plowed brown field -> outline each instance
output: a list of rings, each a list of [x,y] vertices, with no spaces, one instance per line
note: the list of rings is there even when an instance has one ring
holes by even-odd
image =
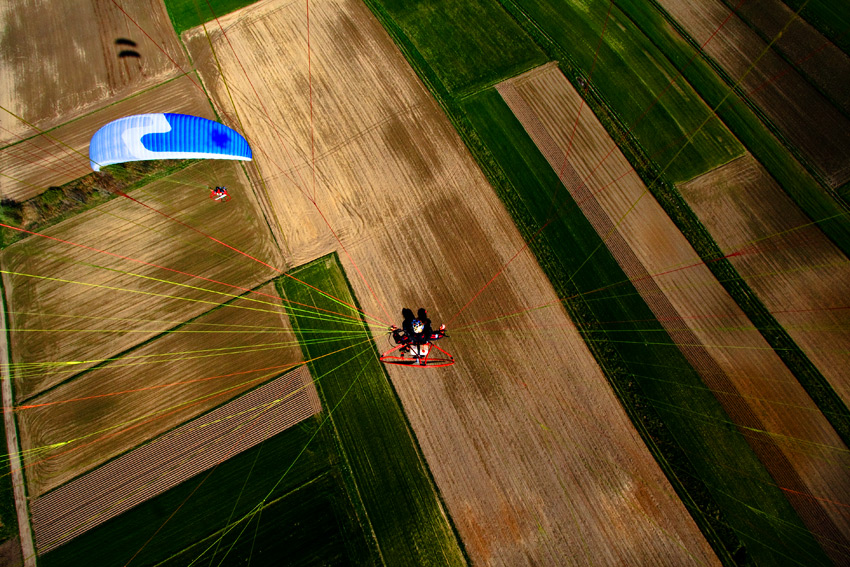
[[[33,2],[26,0],[14,0],[0,4],[0,105],[43,130],[64,123],[81,114],[128,96],[180,73],[175,63],[186,68],[186,58],[175,35],[163,3],[158,0],[139,0],[115,3],[110,0],[79,0],[71,2]],[[31,136],[36,132],[10,114],[0,110],[0,145],[16,140],[18,135]],[[122,50],[134,50],[140,57],[118,57]],[[116,44],[121,39],[134,41],[136,46]],[[149,37],[136,26],[130,18],[136,21]],[[126,10],[127,16],[118,8],[119,3]]]
[[[185,286],[239,294],[237,289],[196,278],[193,274],[250,289],[279,273],[209,239],[191,226],[277,267],[282,261],[249,189],[241,168],[233,162],[206,160],[132,193],[133,197],[189,225],[184,226],[122,196],[44,231],[51,236],[186,273],[182,274],[39,237],[30,237],[2,251],[2,267],[7,271],[34,276],[3,274],[11,309],[11,349],[15,372],[16,403],[21,402],[67,378],[68,372],[29,372],[40,363],[77,362],[72,366],[58,367],[76,373],[149,338],[228,299],[229,297]],[[210,184],[227,184],[235,198],[227,204],[208,199]]]
[[[446,322],[458,332],[441,345],[454,354],[458,364],[440,371],[390,367],[390,375],[445,502],[473,563],[511,565],[617,564],[640,565],[718,564],[716,558],[629,422],[584,343],[562,308],[538,309],[508,320],[499,334],[459,328],[474,321],[557,302],[557,297],[533,258],[522,253],[456,320],[452,317],[524,246],[518,231],[451,126],[368,9],[356,0],[310,2],[311,72],[309,78],[306,43],[307,22],[304,4],[281,1],[260,3],[221,20],[228,37],[215,27],[210,29],[215,50],[269,191],[263,201],[278,221],[270,223],[285,236],[287,260],[294,265],[337,248],[363,309],[388,321],[398,319],[401,306],[426,306],[435,323]],[[187,44],[211,95],[224,106],[230,103],[205,37],[196,30],[187,33]],[[315,138],[315,190],[311,172],[310,84]],[[337,244],[322,215],[340,238],[345,250]]]
[[[850,78],[850,58],[807,22],[797,17],[773,46],[797,67],[834,102],[847,114],[850,114],[850,84],[847,79]],[[747,20],[760,34],[763,38],[775,38],[795,12],[780,0],[748,0],[742,3],[735,0],[723,0],[728,7],[737,6],[737,13]]]
[[[787,64],[775,53],[769,50],[752,68],[753,63],[762,53],[767,45],[758,35],[736,16],[732,15],[721,31],[708,44],[704,50],[736,81],[744,77],[740,86],[770,118],[789,141],[800,149],[806,158],[836,187],[850,181],[850,120],[845,116],[795,70],[789,70]],[[718,0],[683,1],[679,0],[659,0],[660,4],[672,15],[699,44],[703,44],[729,15],[730,10]],[[774,76],[784,73],[780,79],[768,83]]]
[[[751,445],[823,547],[839,564],[847,559],[850,524],[846,509],[850,501],[850,485],[847,481],[850,452],[790,372],[708,270],[680,232],[656,202],[618,149],[590,176],[614,143],[599,122],[586,108],[580,116],[566,166],[564,159],[582,99],[556,67],[547,67],[499,85],[503,97],[557,172],[563,167],[565,184],[648,305],[710,389],[714,390],[730,417],[741,427]]]
[[[301,351],[282,310],[239,298],[231,306],[217,309],[115,360],[81,375],[30,401],[18,413],[28,492],[31,497],[37,496],[201,413],[287,370],[302,360]],[[267,294],[275,294],[272,284],[259,290]],[[270,311],[250,311],[241,307],[266,309]],[[253,298],[264,299],[261,295],[251,294]]]
[[[850,261],[792,201],[764,169],[749,154],[681,186],[682,194],[722,249],[732,255],[729,259],[739,273],[830,383],[846,404],[850,405],[850,326],[848,298],[850,294]]]
[[[22,140],[14,138],[9,146],[0,149],[0,169],[4,174],[0,179],[0,197],[22,201],[39,194],[51,186],[58,186],[92,172],[88,158],[88,149],[91,136],[101,127],[111,121],[127,115],[146,113],[167,112],[190,114],[215,119],[212,109],[195,77],[181,76],[64,124],[49,132]]]

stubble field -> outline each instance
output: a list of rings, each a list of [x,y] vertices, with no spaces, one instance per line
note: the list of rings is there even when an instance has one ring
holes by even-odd
[[[248,8],[235,17],[221,19],[227,38],[216,28],[210,29],[216,54],[234,97],[246,133],[256,142],[269,197],[264,204],[279,221],[270,223],[285,236],[287,261],[293,266],[336,248],[364,310],[388,322],[396,319],[401,306],[426,306],[433,321],[454,327],[559,301],[533,258],[521,253],[467,309],[453,317],[524,246],[515,226],[440,111],[368,10],[356,1],[310,3],[311,74],[307,76],[306,15],[301,5],[276,1]],[[390,375],[442,495],[473,562],[562,564],[562,560],[669,564],[716,563],[716,558],[635,432],[586,347],[562,308],[556,306],[518,316],[506,322],[504,335],[468,330],[443,344],[459,361],[449,369],[424,375],[408,368],[390,369]],[[203,34],[191,31],[184,37],[212,97],[221,102],[228,99]],[[311,132],[315,141],[316,180],[313,186]],[[344,249],[333,238],[328,223],[340,239]]]
[[[0,105],[43,130],[65,122],[71,118],[161,82],[180,73],[175,63],[185,68],[186,59],[172,28],[163,3],[156,0],[134,1],[130,17],[119,9],[120,3],[103,0],[86,0],[75,2],[32,2],[16,0],[4,3],[0,11]],[[7,112],[0,111],[0,141],[13,141],[17,135],[32,136],[32,129]],[[118,56],[126,50],[135,51],[139,56]],[[130,40],[131,43],[115,43],[120,40]],[[151,37],[149,41],[139,26]]]

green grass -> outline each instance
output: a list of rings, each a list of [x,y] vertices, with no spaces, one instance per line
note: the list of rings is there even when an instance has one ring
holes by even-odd
[[[106,567],[112,565],[125,565],[137,550],[141,550],[132,565],[149,565],[165,560],[187,548],[193,542],[203,540],[223,528],[231,517],[240,518],[268,496],[267,502],[283,496],[334,469],[339,464],[332,432],[327,427],[319,429],[320,414],[226,461],[213,470],[202,473],[38,558],[40,566],[95,565]],[[352,550],[367,556],[364,536],[342,522],[334,541],[344,538]],[[300,516],[310,516],[312,508],[294,509],[289,520],[301,521]],[[253,523],[240,540],[240,549],[252,541],[255,528]],[[317,536],[309,543],[319,555],[325,541]],[[333,556],[339,551],[335,542],[327,551]],[[196,557],[201,553],[199,549],[182,555]],[[344,486],[338,483],[337,492],[344,495]],[[284,474],[297,457],[297,461],[288,473]],[[284,524],[279,527],[284,533],[289,528]],[[309,441],[318,428],[317,439]],[[354,517],[354,511],[350,511],[344,515]],[[282,476],[284,480],[275,487]],[[346,500],[335,497],[341,503]]]
[[[457,538],[442,509],[440,500],[404,413],[371,341],[364,342],[365,330],[359,322],[355,324],[314,318],[294,310],[289,315],[298,334],[312,373],[326,376],[318,383],[326,409],[333,408],[332,422],[345,456],[345,466],[351,469],[356,492],[362,501],[369,527],[374,534],[383,562],[388,565],[456,565],[465,563],[465,558]],[[335,254],[319,259],[289,274],[348,303],[355,301]],[[278,280],[278,290],[288,299],[334,311],[344,310],[339,304],[291,278],[285,277]],[[314,337],[327,337],[318,342]]]
[[[173,26],[178,36],[184,31],[222,16],[258,1],[256,0],[165,0],[165,5]]]
[[[557,217],[531,245],[538,260],[559,293],[577,324],[639,431],[703,532],[726,563],[748,560],[757,565],[785,564],[790,556],[808,565],[830,564],[824,554],[740,433],[731,423],[719,403],[668,336],[631,284],[616,285],[628,279],[603,245],[579,271],[575,272],[600,243],[600,239],[558,180],[556,175],[497,92],[490,90],[467,100],[463,107],[490,155],[479,157],[479,162],[492,164],[489,170],[491,181],[528,239],[552,215],[552,195],[559,190],[558,203],[566,203]],[[601,292],[588,293],[611,284],[615,286]]]
[[[448,90],[456,96],[462,96],[546,62],[546,56],[513,20],[492,0],[381,0],[377,1],[397,23],[427,60]]]
[[[344,483],[339,472],[334,470],[298,488],[291,493],[265,506],[261,512],[222,537],[220,542],[218,533],[160,564],[164,567],[187,567],[200,557],[199,563],[205,565],[250,565],[254,567],[276,567],[283,564],[292,567],[319,565],[361,565],[372,564],[362,533],[355,523],[350,504],[342,487]]]
[[[676,69],[617,5],[612,8],[595,64],[594,59],[608,8],[608,0],[591,0],[581,3],[528,0],[502,0],[530,31],[555,45],[555,53],[549,53],[585,77],[590,76],[592,85],[624,126],[629,129],[648,157],[662,168],[666,177],[674,182],[687,180],[727,162],[743,153],[743,148],[721,122],[711,119],[696,135],[691,135],[711,114],[711,109],[690,86],[680,79],[671,87],[667,87],[676,75]],[[683,145],[690,138],[691,144]]]

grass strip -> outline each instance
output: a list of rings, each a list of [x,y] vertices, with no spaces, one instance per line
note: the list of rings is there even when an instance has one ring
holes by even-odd
[[[546,62],[546,56],[515,22],[495,3],[490,0],[385,0],[380,3],[386,12],[403,29],[407,38],[428,61],[441,82],[455,96],[465,96]]]
[[[318,386],[325,407],[335,407],[332,422],[344,456],[344,467],[351,470],[354,484],[349,490],[356,492],[364,507],[369,530],[373,533],[382,561],[389,565],[457,565],[466,563],[466,558],[446,513],[401,405],[374,348],[351,363],[341,365],[342,354],[316,358],[359,341],[340,334],[336,340],[319,344],[301,343],[312,373],[324,376]],[[342,300],[356,305],[356,301],[336,255],[331,254],[288,273]],[[286,298],[322,308],[332,308],[335,304],[327,297],[285,275],[277,280],[279,292]],[[307,327],[339,330],[340,324],[333,321],[319,322],[307,321]],[[299,312],[291,312],[290,319],[298,336],[304,323]]]
[[[682,142],[712,114],[711,108],[692,87],[680,79],[672,86],[668,86],[677,74],[677,69],[652,43],[650,38],[630,20],[619,1],[613,5],[599,52],[595,55],[608,7],[608,0],[591,0],[584,5],[551,1],[499,0],[505,8],[550,56],[570,68],[575,82],[582,90],[593,67],[592,81],[589,86],[595,96],[605,101],[612,118],[624,126],[629,124],[631,143],[639,148],[638,153],[652,156],[655,163],[667,164],[680,149]],[[711,170],[743,154],[743,147],[720,121],[712,120],[693,137],[692,141],[664,173],[674,182],[685,181]]]

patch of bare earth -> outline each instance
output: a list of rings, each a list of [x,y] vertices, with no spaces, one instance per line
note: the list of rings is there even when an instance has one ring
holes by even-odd
[[[360,1],[342,0],[310,2],[311,71],[308,76],[305,6],[280,0],[255,5],[221,20],[227,35],[211,27],[212,41],[246,133],[254,143],[256,162],[266,187],[257,191],[276,220],[270,224],[284,237],[291,266],[337,249],[363,309],[387,322],[398,320],[400,308],[425,306],[435,323],[448,322],[451,336],[440,344],[455,356],[458,364],[438,371],[393,367],[388,370],[446,505],[474,563],[504,565],[543,564],[718,564],[715,556],[633,428],[541,270],[529,253],[520,254],[457,318],[452,318],[524,245],[515,226],[451,126],[377,21]],[[223,105],[230,103],[205,37],[196,30],[187,32],[187,44],[211,95]],[[492,331],[472,324],[501,315],[526,310]],[[315,143],[315,186],[312,171],[311,132]]]
[[[582,99],[556,67],[550,67],[498,85],[501,94],[556,172],[563,168],[562,180],[621,267],[695,370],[712,390],[805,522],[827,551],[839,564],[847,561],[850,538],[850,520],[845,510],[850,502],[850,483],[846,482],[850,458],[847,448],[790,372],[714,277],[651,195],[618,149],[604,159],[614,143],[587,107],[578,115]]]
[[[792,201],[760,164],[748,154],[682,185],[681,193],[722,249],[729,254],[731,263],[846,403],[850,406],[850,324],[848,320],[850,289],[850,261]]]
[[[49,132],[28,137],[15,137],[4,147],[0,148],[0,170],[4,175],[0,177],[0,198],[9,198],[20,202],[40,194],[51,186],[59,186],[93,172],[88,157],[89,142],[93,134],[105,124],[122,117],[135,114],[165,112],[183,113],[214,119],[214,114],[196,78],[189,76],[181,76],[64,124]]]
[[[201,473],[283,431],[320,411],[321,405],[308,369],[303,366],[202,416],[39,498],[32,501],[32,521],[38,553],[43,554],[137,505]]]
[[[283,264],[240,166],[234,162],[205,160],[129,194],[149,208],[122,196],[45,230],[46,235],[89,247],[84,248],[34,235],[5,249],[0,257],[10,310],[11,348],[14,370],[16,399],[19,403],[63,381],[71,370],[74,374],[230,299],[226,294],[243,293],[231,285],[251,288],[280,273],[211,239],[207,234],[275,267]],[[226,204],[209,199],[209,185],[223,184],[229,187],[234,199]]]
[[[779,55],[769,49],[753,66],[753,62],[760,57],[768,44],[736,16],[732,15],[704,49],[736,82],[743,77],[740,86],[776,125],[786,139],[799,148],[803,154],[823,175],[834,188],[850,181],[850,120],[843,114],[795,70],[789,68]],[[671,14],[700,45],[706,42],[730,14],[730,9],[719,0],[660,0],[660,4]],[[794,14],[790,13],[783,26]]]
[[[163,3],[157,0],[136,0],[132,2],[113,2],[109,0],[77,0],[72,2],[13,0],[0,6],[0,105],[42,130],[56,126],[93,109],[128,96],[180,73],[177,64],[185,69],[187,63]],[[17,139],[17,135],[30,136],[36,132],[7,112],[0,111],[0,141],[6,143]],[[129,40],[137,45],[117,42],[117,40]],[[127,55],[126,51],[134,51],[138,56]]]

